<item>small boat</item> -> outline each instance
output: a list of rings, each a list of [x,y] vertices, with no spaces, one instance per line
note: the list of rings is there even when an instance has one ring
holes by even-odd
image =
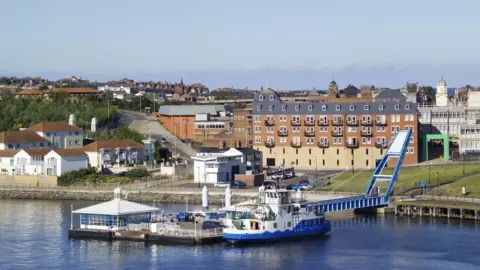
[[[230,243],[265,242],[286,239],[316,236],[328,234],[331,230],[331,223],[326,220],[323,212],[307,208],[306,203],[303,199],[301,191],[297,190],[296,201],[292,200],[292,191],[283,189],[270,189],[268,190],[260,189],[260,196],[255,202],[246,202],[223,208],[226,213],[225,223],[223,231],[223,238]]]

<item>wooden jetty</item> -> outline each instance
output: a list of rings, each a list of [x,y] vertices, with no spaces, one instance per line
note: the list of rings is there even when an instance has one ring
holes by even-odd
[[[407,201],[399,201],[395,202],[395,215],[416,216],[420,216],[441,217],[448,218],[469,219],[480,220],[480,203],[457,201],[428,200],[409,200]]]

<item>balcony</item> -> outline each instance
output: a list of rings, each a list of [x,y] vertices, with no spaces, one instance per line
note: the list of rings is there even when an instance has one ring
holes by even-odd
[[[377,126],[385,126],[387,125],[387,121],[385,120],[375,120],[376,127]]]
[[[288,136],[288,131],[286,130],[278,130],[277,132],[278,136],[279,136],[283,137]]]
[[[363,131],[362,129],[361,134],[361,136],[364,137],[371,137],[373,136],[373,132],[370,130]]]
[[[373,125],[373,121],[370,119],[365,119],[367,120],[362,120],[361,123],[362,126],[371,126]]]
[[[342,137],[343,135],[343,131],[339,130],[341,131],[336,130],[338,131],[332,130],[331,135],[334,137]]]
[[[265,120],[265,126],[274,126],[275,125],[275,121],[273,120],[267,120],[269,119]]]
[[[351,121],[347,121],[347,126],[358,126],[358,124],[359,124],[357,120],[349,120]]]
[[[332,123],[330,123],[334,126],[343,126],[343,121],[342,119],[338,119],[336,120],[332,120]]]
[[[300,120],[291,120],[291,126],[300,126],[301,124]]]
[[[325,119],[319,119],[318,121],[318,125],[321,126],[329,126],[329,120]]]
[[[293,148],[298,148],[302,147],[302,143],[300,142],[293,142],[292,140],[291,145]]]
[[[304,125],[307,126],[315,126],[315,122],[312,118],[312,120],[304,120]]]
[[[376,148],[381,149],[385,149],[389,146],[384,142],[376,142],[375,145]]]
[[[265,144],[266,147],[269,148],[275,147],[275,142],[273,141],[266,141]]]
[[[315,131],[313,130],[305,130],[304,133],[305,136],[308,137],[314,137],[315,135]]]
[[[321,148],[328,148],[329,147],[329,143],[327,142],[318,142],[318,147]]]
[[[357,141],[352,141],[354,142],[347,142],[346,145],[347,148],[354,149],[359,147],[359,145]]]

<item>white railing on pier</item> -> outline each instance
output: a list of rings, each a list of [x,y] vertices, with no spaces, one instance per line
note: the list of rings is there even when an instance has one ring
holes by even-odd
[[[127,229],[127,230],[132,231],[151,230],[150,229],[150,224],[148,223],[142,223],[138,224],[128,224]]]

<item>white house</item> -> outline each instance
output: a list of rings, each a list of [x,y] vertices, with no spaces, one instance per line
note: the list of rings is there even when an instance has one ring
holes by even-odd
[[[115,165],[142,163],[145,159],[145,146],[134,141],[130,140],[99,140],[85,146],[81,149],[88,155],[90,166],[98,168],[105,167],[109,167]]]
[[[112,84],[104,83],[100,83],[99,85],[98,83],[97,89],[100,93],[100,91],[104,92],[109,91],[113,92],[124,91],[128,94],[131,94],[131,89],[135,86],[128,84],[118,84],[114,83]]]
[[[23,149],[18,152],[14,156],[14,175],[46,175],[46,170],[44,162],[44,156],[52,150],[49,148],[32,148],[28,149]]]
[[[35,132],[31,130],[20,130],[18,131],[6,131],[0,133],[0,150],[15,149],[39,148],[48,147],[50,142],[47,139],[43,138]]]
[[[13,175],[14,163],[14,156],[21,150],[0,150],[0,174],[5,175],[5,174],[12,175]]]
[[[65,122],[42,122],[30,127],[25,131],[34,131],[40,136],[47,140],[56,148],[66,149],[77,148],[81,148],[83,145],[83,130],[78,127]]]
[[[243,162],[243,153],[233,148],[229,150],[222,153],[214,153],[202,156],[200,155],[191,157],[194,161],[194,182],[199,183],[207,183],[214,184],[220,182],[232,182],[235,174],[245,174],[246,170],[246,166]]]
[[[80,169],[84,169],[89,167],[89,161],[88,156],[83,150],[79,149],[53,149],[48,153],[44,156],[44,160],[46,169],[46,174],[52,176],[60,176],[65,173],[72,171],[75,171]]]

